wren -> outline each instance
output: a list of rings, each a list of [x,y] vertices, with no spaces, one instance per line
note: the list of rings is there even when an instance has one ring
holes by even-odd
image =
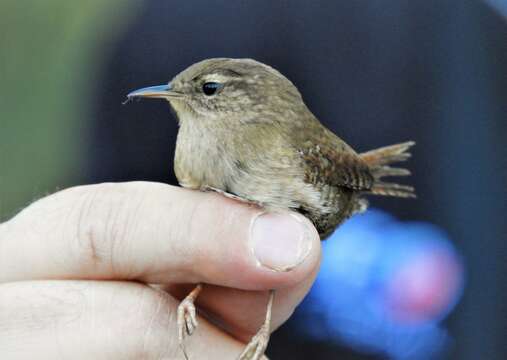
[[[179,184],[185,188],[219,192],[227,196],[255,204],[269,211],[296,211],[310,219],[324,240],[337,226],[352,215],[366,210],[368,203],[362,196],[371,194],[409,198],[415,196],[413,187],[384,181],[385,177],[410,175],[409,170],[388,166],[392,163],[406,160],[411,156],[407,150],[415,143],[410,141],[362,153],[355,152],[350,146],[321,124],[305,104],[300,93],[293,83],[272,67],[250,59],[213,58],[196,63],[179,74],[166,85],[143,88],[128,94],[128,99],[136,97],[161,98],[167,100],[176,114],[180,126],[177,138],[174,167]],[[183,343],[185,335],[191,335],[196,325],[194,301],[203,287],[200,283],[181,304],[178,310],[178,334],[181,347],[187,358]],[[271,290],[266,318],[263,326],[246,347],[239,359],[257,360],[261,358],[268,343],[271,308],[275,291]]]

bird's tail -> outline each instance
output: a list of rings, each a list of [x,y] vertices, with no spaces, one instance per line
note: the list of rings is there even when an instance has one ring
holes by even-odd
[[[369,192],[371,194],[409,198],[415,198],[414,188],[411,186],[382,181],[384,177],[397,176],[407,176],[411,174],[409,170],[402,168],[392,167],[388,165],[392,163],[404,161],[412,156],[407,150],[415,144],[412,140],[408,142],[397,144],[376,149],[360,154],[360,156],[368,165],[374,178],[374,183]]]

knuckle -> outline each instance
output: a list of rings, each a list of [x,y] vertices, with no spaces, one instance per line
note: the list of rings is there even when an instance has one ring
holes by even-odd
[[[117,267],[123,265],[121,254],[128,246],[127,241],[137,222],[136,209],[135,203],[138,202],[123,184],[104,183],[92,186],[81,194],[75,204],[75,211],[67,215],[72,218],[69,222],[75,229],[75,241],[71,242],[75,248],[80,264],[88,268],[105,267],[113,273],[118,270]]]
[[[139,359],[168,358],[168,355],[177,355],[168,353],[178,346],[168,346],[168,329],[173,328],[172,324],[175,318],[174,301],[167,293],[144,286],[139,293],[136,306],[138,311],[128,313],[130,314],[126,317],[122,315],[120,320],[115,323],[120,327],[120,331],[127,327],[132,331],[133,338],[137,339],[130,352],[131,359]]]

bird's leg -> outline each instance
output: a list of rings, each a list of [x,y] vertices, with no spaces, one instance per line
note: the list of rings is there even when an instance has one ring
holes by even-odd
[[[270,332],[271,312],[274,298],[275,294],[275,290],[270,290],[266,313],[265,321],[254,337],[252,338],[238,358],[238,360],[260,360],[263,356],[268,344],[270,336]]]
[[[203,286],[202,284],[198,284],[187,296],[179,305],[177,309],[177,315],[178,337],[180,347],[184,355],[187,360],[189,359],[184,345],[184,340],[186,335],[191,335],[197,327],[198,325],[196,314],[196,309],[194,304],[195,300],[201,291]]]

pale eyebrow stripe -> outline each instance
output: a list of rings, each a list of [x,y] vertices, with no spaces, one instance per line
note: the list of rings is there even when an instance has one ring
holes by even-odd
[[[205,73],[207,74],[200,74],[196,76],[191,81],[195,81],[201,78],[208,78],[213,79],[215,75],[217,79],[218,78],[222,80],[225,80],[229,78],[241,78],[242,76],[243,75],[233,70],[227,69],[217,69],[216,71]]]

